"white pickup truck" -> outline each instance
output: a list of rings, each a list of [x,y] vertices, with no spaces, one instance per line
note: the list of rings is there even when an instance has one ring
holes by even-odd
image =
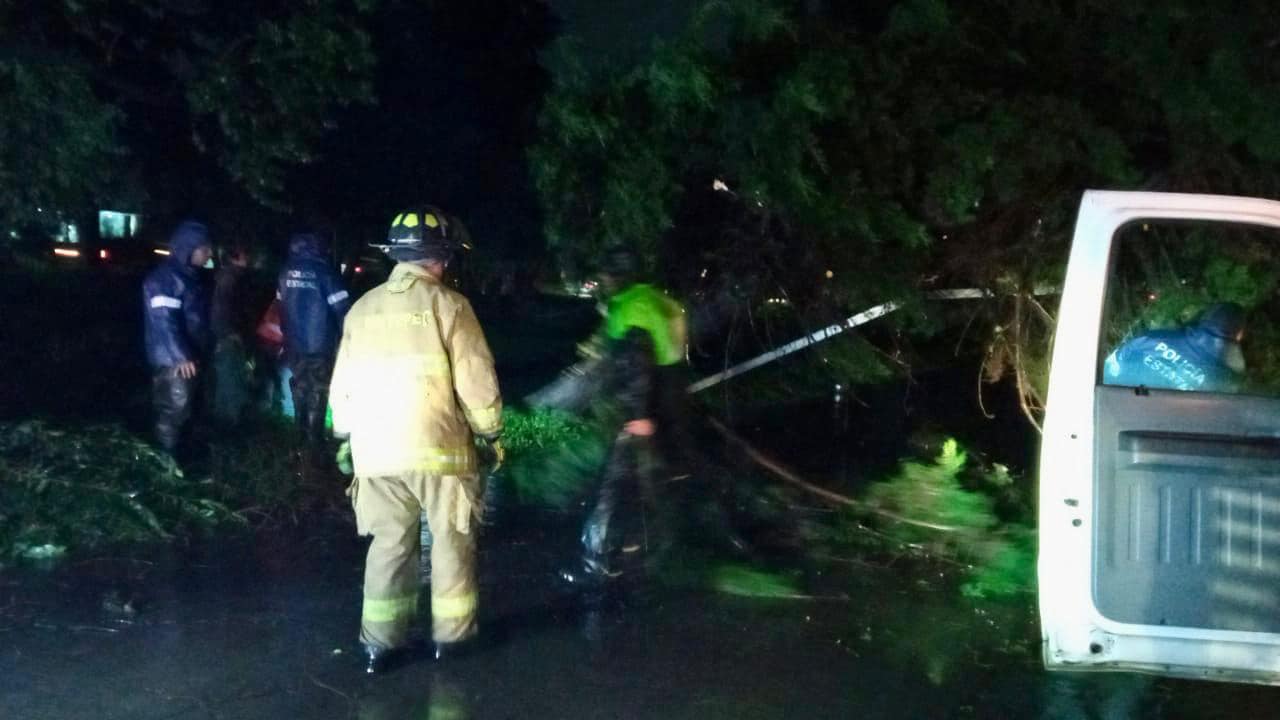
[[[1117,342],[1115,314],[1157,296],[1137,296],[1119,268],[1130,256],[1158,266],[1168,254],[1142,243],[1174,237],[1158,228],[1194,228],[1201,247],[1220,230],[1223,244],[1247,235],[1254,248],[1259,237],[1275,237],[1274,255],[1252,255],[1253,268],[1280,261],[1280,202],[1252,198],[1161,193],[1088,191],[1083,195],[1064,284],[1053,353],[1039,475],[1039,600],[1045,665],[1052,670],[1123,670],[1232,681],[1280,684],[1280,397],[1256,385],[1232,392],[1201,392],[1107,383],[1104,361]],[[1123,244],[1132,242],[1142,252],[1126,255]]]

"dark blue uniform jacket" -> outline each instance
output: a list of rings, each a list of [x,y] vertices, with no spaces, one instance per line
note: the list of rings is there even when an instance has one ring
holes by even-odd
[[[196,362],[208,346],[208,300],[197,269],[190,265],[191,255],[199,246],[209,244],[207,229],[202,223],[187,221],[177,227],[170,239],[170,254],[167,260],[153,270],[143,281],[144,325],[144,341],[148,361],[153,369],[174,366],[189,361]]]
[[[1152,388],[1213,392],[1231,392],[1237,389],[1239,376],[1227,364],[1228,351],[1235,344],[1196,326],[1181,329],[1157,330],[1133,338],[1122,345],[1107,358],[1104,369],[1104,384],[1111,385],[1144,386]]]
[[[341,336],[342,321],[351,304],[351,299],[341,279],[324,253],[324,245],[318,236],[310,233],[298,233],[291,238],[289,257],[278,278],[277,296],[281,304],[281,322],[287,358],[292,361],[305,356],[334,356]]]

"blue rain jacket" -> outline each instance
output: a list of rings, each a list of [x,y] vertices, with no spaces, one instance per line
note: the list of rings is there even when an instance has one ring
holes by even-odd
[[[198,269],[191,266],[190,259],[196,248],[210,245],[206,225],[192,221],[185,221],[176,228],[170,238],[169,257],[147,275],[142,285],[144,312],[144,338],[147,360],[153,369],[174,366],[188,361],[195,362],[208,348],[208,300]]]
[[[1238,349],[1238,344],[1220,337],[1199,326],[1192,326],[1188,328],[1152,331],[1129,340],[1109,355],[1104,365],[1104,384],[1204,392],[1233,392],[1239,389],[1239,375],[1228,365],[1228,358],[1233,348]]]
[[[281,326],[284,337],[286,357],[290,362],[308,355],[334,356],[341,336],[342,321],[351,305],[351,299],[340,277],[326,256],[324,243],[317,235],[310,233],[298,233],[291,237],[288,259],[278,278],[277,297],[281,303]]]

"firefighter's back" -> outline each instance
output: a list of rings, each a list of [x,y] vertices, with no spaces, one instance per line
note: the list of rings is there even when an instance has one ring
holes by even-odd
[[[370,291],[355,304],[347,316],[340,371],[343,377],[334,379],[344,396],[341,400],[350,419],[352,451],[359,475],[386,475],[418,470],[444,474],[462,474],[475,468],[468,424],[456,401],[447,342],[453,321],[467,300],[435,280],[405,264],[397,266],[388,281]]]

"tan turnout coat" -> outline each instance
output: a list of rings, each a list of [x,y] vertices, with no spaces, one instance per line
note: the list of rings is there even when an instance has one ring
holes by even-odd
[[[470,302],[415,264],[400,263],[394,268],[387,282],[368,292],[352,308],[344,321],[344,331],[331,383],[330,397],[335,433],[349,433],[356,477],[388,476],[412,472],[465,476],[478,472],[472,433],[489,436],[502,432],[502,404],[492,356]]]

